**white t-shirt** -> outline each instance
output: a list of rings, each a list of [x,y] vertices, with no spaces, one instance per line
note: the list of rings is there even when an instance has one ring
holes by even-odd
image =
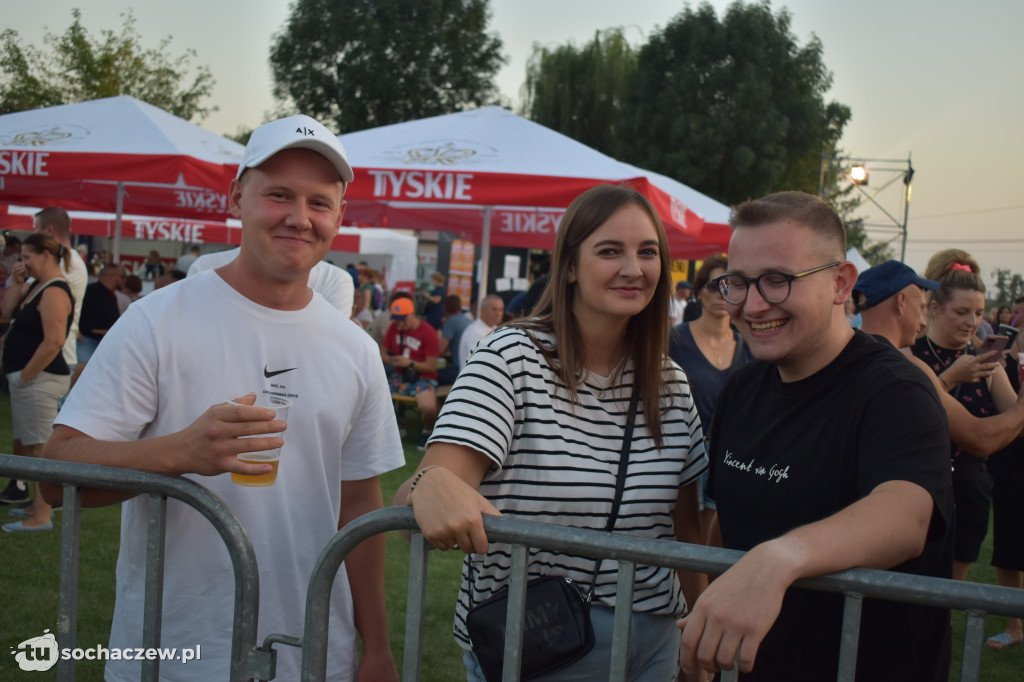
[[[674,295],[670,300],[669,310],[670,326],[674,327],[682,323],[685,310],[687,303],[686,299],[680,299]]]
[[[188,252],[177,259],[174,269],[187,274],[192,264],[196,261],[198,257],[190,252]]]
[[[351,316],[354,297],[354,283],[348,272],[321,260],[311,270],[308,281],[310,288],[319,293],[331,304],[347,316]],[[186,274],[190,277],[204,271],[218,268],[234,260],[240,252],[240,246],[229,250],[202,255],[193,262]]]
[[[614,496],[633,374],[627,366],[620,383],[612,387],[610,379],[590,375],[578,389],[579,406],[569,405],[566,392],[541,352],[521,329],[504,328],[482,340],[456,381],[442,409],[429,442],[442,441],[467,446],[483,453],[492,463],[478,490],[506,516],[545,523],[596,529],[604,529]],[[664,372],[666,387],[662,397],[663,448],[657,449],[646,430],[641,407],[637,414],[620,510],[613,531],[643,538],[675,540],[672,515],[680,488],[696,481],[707,465],[701,426],[685,374],[674,362]],[[473,555],[472,587],[468,563],[464,563],[462,584],[456,608],[455,635],[461,646],[469,647],[464,621],[470,602],[471,586],[474,606],[493,595],[509,579],[511,547],[504,543],[490,543],[487,555]],[[674,570],[637,565],[633,611],[681,616],[685,602]],[[595,560],[542,550],[530,550],[530,575],[562,575],[589,586]],[[596,580],[595,599],[609,607],[615,606],[616,562],[603,562]],[[537,334],[544,343],[552,343],[550,335]]]
[[[61,269],[67,279],[74,301],[74,306],[72,323],[62,350],[65,360],[71,368],[77,364],[77,338],[82,305],[88,281],[88,272],[84,261],[76,249],[71,248],[70,253],[71,266],[66,271],[61,260]]]
[[[317,295],[300,311],[277,311],[260,306],[239,294],[214,272],[206,272],[153,293],[130,306],[92,357],[56,420],[100,440],[129,441],[174,433],[189,425],[212,405],[253,391],[285,395],[292,400],[278,478],[273,487],[249,488],[233,484],[228,473],[212,477],[188,475],[226,502],[251,538],[260,570],[259,643],[270,632],[301,636],[306,589],[313,564],[336,530],[341,508],[341,481],[369,479],[405,463],[379,350],[366,333]],[[208,681],[228,678],[235,582],[227,550],[211,524],[189,506],[169,499],[167,509],[164,602],[161,647],[202,647],[202,659],[184,665],[161,661],[161,679]],[[142,495],[123,503],[117,591],[109,648],[141,646],[147,501]],[[350,589],[343,565],[332,592],[328,671],[330,680],[351,680],[357,661]],[[277,679],[298,680],[301,652],[294,647],[278,646]],[[140,679],[140,663],[109,660],[105,679],[126,682]]]
[[[494,327],[487,324],[478,318],[466,327],[461,336],[459,342],[458,355],[459,369],[461,370],[466,364],[468,359],[477,343],[493,331]]]

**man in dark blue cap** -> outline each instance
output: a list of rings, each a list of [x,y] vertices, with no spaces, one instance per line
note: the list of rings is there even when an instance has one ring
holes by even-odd
[[[911,268],[899,262],[891,260],[862,272],[854,288],[854,294],[863,318],[862,331],[887,340],[895,346],[905,348],[912,345],[921,329],[925,326],[924,313],[926,302],[925,290],[936,290],[940,283],[919,277]],[[1024,427],[1024,403],[1020,400],[1010,409],[998,414],[985,417],[975,417],[950,393],[927,364],[907,351],[903,354],[929,378],[940,398],[947,415],[951,440],[958,446],[979,457],[986,457],[1003,449],[1013,442]]]
[[[918,276],[912,268],[898,261],[890,260],[866,270],[860,274],[853,290],[854,298],[863,320],[861,329],[868,333],[886,338],[898,348],[912,345],[920,332],[927,324],[925,313],[927,301],[925,291],[939,289],[939,283]]]

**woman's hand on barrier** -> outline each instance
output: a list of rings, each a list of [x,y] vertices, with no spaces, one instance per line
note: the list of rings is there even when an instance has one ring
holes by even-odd
[[[953,389],[957,384],[974,383],[990,376],[1000,365],[998,355],[994,354],[983,356],[969,355],[965,354],[957,358],[952,365],[940,375],[946,385]]]
[[[486,552],[489,544],[482,523],[482,514],[500,515],[499,511],[475,490],[487,469],[488,461],[482,454],[466,447],[447,443],[440,443],[431,446],[423,462],[422,474],[415,478],[415,487],[407,494],[406,503],[412,505],[417,523],[424,537],[437,549],[460,549],[468,554]]]
[[[271,464],[251,464],[240,461],[237,455],[247,452],[255,452],[281,447],[284,441],[278,434],[284,431],[287,425],[284,421],[274,419],[274,411],[267,408],[244,405],[232,405],[226,402],[213,405],[189,426],[179,433],[183,442],[174,466],[176,473],[194,473],[202,475],[216,475],[226,472],[253,475],[269,473],[272,469]],[[276,434],[263,438],[239,439],[244,436],[255,436],[264,434]],[[235,400],[255,402],[255,394]]]

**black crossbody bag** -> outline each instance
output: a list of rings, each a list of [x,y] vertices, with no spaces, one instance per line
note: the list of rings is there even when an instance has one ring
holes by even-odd
[[[594,648],[595,638],[590,616],[590,606],[601,561],[596,560],[589,587],[585,592],[579,584],[567,578],[554,576],[541,576],[528,580],[526,590],[522,652],[521,679],[525,681],[570,665],[582,658]],[[466,625],[472,644],[472,649],[488,682],[501,682],[503,669],[508,593],[508,586],[501,588],[495,595],[468,610]],[[614,525],[621,501],[628,464],[628,457],[638,400],[635,391],[631,397],[621,451],[614,498],[605,531],[610,531]],[[470,582],[474,581],[470,562]]]

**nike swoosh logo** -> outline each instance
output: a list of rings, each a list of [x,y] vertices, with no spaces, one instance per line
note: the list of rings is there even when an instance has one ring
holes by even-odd
[[[281,374],[295,370],[298,368],[293,368],[274,371],[269,371],[268,367],[265,364],[264,375],[267,379]]]

